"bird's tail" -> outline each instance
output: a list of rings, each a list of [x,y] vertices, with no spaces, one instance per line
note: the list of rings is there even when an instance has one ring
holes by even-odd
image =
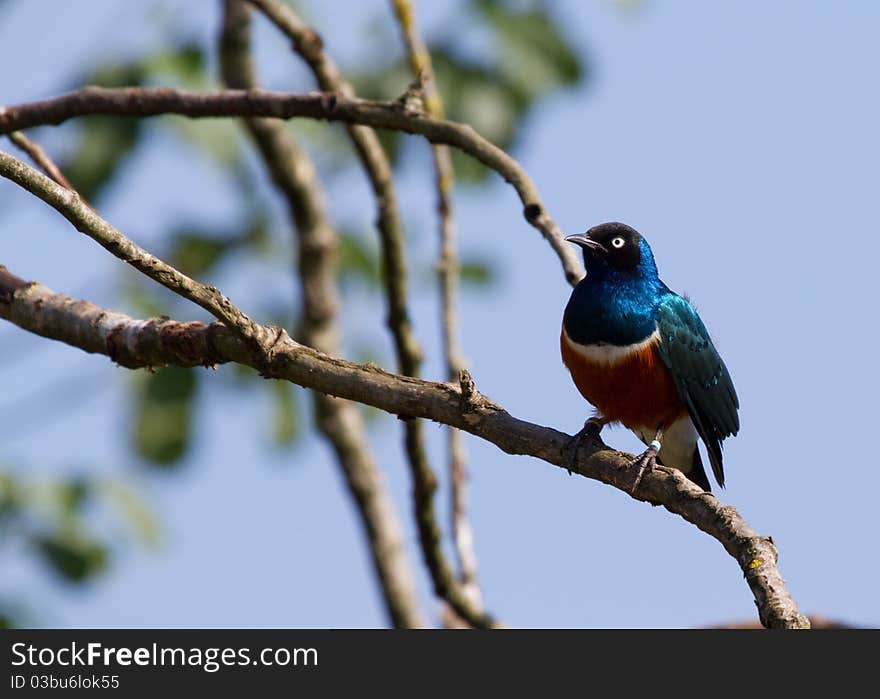
[[[688,478],[707,492],[711,492],[711,487],[701,459],[698,445],[695,444],[690,471],[686,474]]]

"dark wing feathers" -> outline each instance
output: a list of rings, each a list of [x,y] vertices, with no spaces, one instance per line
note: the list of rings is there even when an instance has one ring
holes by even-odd
[[[686,406],[698,433],[706,446],[713,472],[719,484],[724,486],[724,480],[721,444],[726,437],[737,434],[739,427],[738,409],[739,403],[731,378],[704,325],[693,306],[685,299],[670,292],[659,306],[658,329],[661,339],[659,346],[660,355],[672,374],[680,395]]]

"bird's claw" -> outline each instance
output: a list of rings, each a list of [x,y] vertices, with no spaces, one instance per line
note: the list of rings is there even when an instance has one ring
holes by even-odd
[[[570,476],[573,470],[577,465],[577,458],[581,447],[586,440],[598,437],[604,425],[602,421],[596,418],[589,418],[584,424],[581,430],[571,438],[565,448],[567,455],[567,469]]]
[[[584,437],[590,436],[593,437],[598,437],[605,424],[602,420],[593,417],[586,420],[582,429],[578,434]]]
[[[628,470],[636,470],[635,478],[630,490],[631,494],[635,493],[645,473],[653,468],[656,463],[656,458],[659,450],[656,446],[652,444],[641,454],[628,464]]]

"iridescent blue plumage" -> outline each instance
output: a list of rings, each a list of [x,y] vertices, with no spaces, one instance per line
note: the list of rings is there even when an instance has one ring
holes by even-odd
[[[659,305],[665,294],[671,293],[660,280],[651,250],[644,238],[639,241],[640,261],[636,268],[623,270],[610,265],[587,259],[588,274],[574,289],[564,315],[564,324],[570,338],[580,344],[586,345],[599,343],[624,346],[642,341],[655,332]]]
[[[611,421],[622,421],[648,443],[654,430],[674,430],[678,444],[664,444],[665,451],[680,463],[674,463],[708,491],[708,483],[695,445],[696,433],[704,440],[715,477],[722,486],[724,482],[721,441],[739,431],[738,400],[731,378],[695,308],[687,299],[673,292],[660,280],[650,245],[632,228],[620,223],[605,223],[569,240],[583,246],[587,276],[574,288],[563,318],[563,357],[582,393]],[[632,402],[635,398],[643,404],[637,412],[620,400]],[[677,429],[678,415],[688,424]]]

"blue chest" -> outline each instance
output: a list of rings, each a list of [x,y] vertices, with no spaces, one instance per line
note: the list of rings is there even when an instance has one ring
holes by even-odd
[[[664,294],[669,292],[659,279],[636,276],[615,277],[613,269],[606,274],[600,273],[590,274],[575,287],[565,311],[563,324],[570,339],[581,345],[600,344],[627,346],[643,341],[656,330],[659,306]]]

